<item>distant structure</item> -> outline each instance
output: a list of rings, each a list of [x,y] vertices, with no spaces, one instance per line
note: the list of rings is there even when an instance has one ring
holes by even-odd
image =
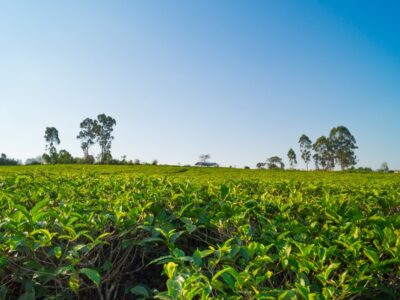
[[[219,165],[217,163],[213,162],[206,162],[202,161],[204,162],[198,162],[194,165],[196,166],[209,167],[219,167]]]

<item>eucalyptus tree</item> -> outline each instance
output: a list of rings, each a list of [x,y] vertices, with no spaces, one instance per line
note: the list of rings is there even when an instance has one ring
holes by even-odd
[[[54,127],[46,127],[45,133],[44,137],[47,144],[46,145],[46,151],[48,151],[48,153],[43,154],[43,159],[44,159],[46,163],[50,163],[54,164],[57,163],[57,152],[56,145],[60,145],[60,140],[58,130]]]
[[[307,170],[308,170],[308,166],[311,160],[311,155],[312,143],[308,136],[304,134],[300,137],[299,141],[301,156],[306,165]]]
[[[86,118],[80,123],[80,127],[81,129],[77,137],[77,139],[81,139],[81,147],[84,153],[84,158],[85,160],[89,160],[89,148],[93,145],[95,144],[96,138],[96,134],[98,125],[97,120],[89,119],[91,118]]]
[[[294,167],[297,163],[297,159],[295,151],[291,148],[290,148],[287,154],[289,161],[289,163],[292,169],[294,168]]]
[[[315,142],[312,146],[313,149],[315,153],[314,153],[313,157],[315,162],[316,168],[317,169],[332,170],[335,166],[335,158],[334,153],[330,139],[324,136],[320,136]]]
[[[96,140],[98,142],[101,149],[100,158],[100,163],[105,163],[112,159],[111,150],[111,145],[113,138],[112,133],[116,124],[116,120],[111,117],[104,114],[99,114],[97,117],[97,125],[95,126]]]
[[[357,159],[354,150],[358,148],[356,144],[356,141],[354,137],[350,132],[345,126],[340,126],[333,128],[330,132],[329,139],[334,153],[335,161],[340,165],[342,170],[344,170],[354,166],[357,162]]]

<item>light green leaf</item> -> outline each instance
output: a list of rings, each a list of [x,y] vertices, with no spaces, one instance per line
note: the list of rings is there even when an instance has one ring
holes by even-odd
[[[167,282],[168,295],[172,297],[174,299],[178,299],[182,287],[180,282],[178,280],[168,279]]]
[[[79,289],[80,284],[79,281],[79,275],[78,273],[74,273],[70,276],[69,281],[69,286],[71,290],[75,293],[77,293]]]
[[[57,246],[53,248],[55,256],[57,259],[61,259],[60,258],[62,254],[62,250],[61,247]]]
[[[370,248],[366,248],[365,250],[364,248],[364,253],[374,264],[379,263],[379,257],[377,253],[372,249]]]
[[[49,200],[47,199],[40,201],[37,203],[35,205],[30,211],[30,213],[32,216],[36,215],[37,212],[49,202]]]

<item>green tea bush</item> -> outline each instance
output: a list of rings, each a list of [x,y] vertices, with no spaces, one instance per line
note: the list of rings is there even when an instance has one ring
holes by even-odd
[[[226,181],[201,180],[155,176],[138,176],[122,174],[102,175],[95,173],[48,173],[28,172],[24,175],[6,174],[0,177],[0,299],[253,299],[397,299],[400,292],[400,182],[397,177],[391,180],[357,177],[357,181],[304,180],[295,173],[286,173],[289,180],[279,178],[274,180],[241,179]]]

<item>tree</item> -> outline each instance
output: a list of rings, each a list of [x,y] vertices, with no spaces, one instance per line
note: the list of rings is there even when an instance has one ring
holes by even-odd
[[[85,161],[89,161],[90,160],[89,155],[89,148],[95,143],[96,135],[97,131],[98,133],[98,127],[97,120],[93,120],[89,118],[85,118],[80,124],[81,131],[79,133],[77,137],[77,138],[81,140],[81,147],[84,153],[84,157]]]
[[[25,161],[25,165],[39,165],[43,164],[43,160],[42,156],[39,156],[35,158],[29,158]]]
[[[18,161],[14,159],[8,158],[6,154],[2,153],[0,157],[0,165],[9,165],[7,166],[14,165],[18,165],[19,162]]]
[[[95,162],[95,157],[92,155],[88,155],[84,160],[82,163],[89,164],[94,164]]]
[[[268,158],[266,163],[269,170],[270,169],[284,169],[284,164],[281,158],[277,156],[273,156],[269,158]]]
[[[60,150],[58,156],[57,163],[64,164],[72,164],[74,163],[74,159],[72,155],[66,150]]]
[[[311,153],[312,143],[308,136],[304,134],[300,137],[299,141],[301,156],[306,165],[307,170],[308,170],[308,166],[311,160]]]
[[[340,165],[342,170],[344,170],[354,166],[357,162],[356,157],[354,150],[358,148],[356,145],[356,141],[354,137],[350,132],[345,126],[340,126],[333,128],[330,132],[329,139],[332,146],[333,154],[334,152],[335,161]]]
[[[287,154],[289,161],[289,163],[292,169],[294,168],[294,167],[297,163],[297,159],[295,151],[291,148],[290,148]]]
[[[202,163],[206,163],[210,158],[210,154],[203,154],[199,156],[199,158]]]
[[[95,126],[96,140],[99,144],[101,149],[100,158],[100,163],[105,163],[112,159],[111,150],[111,144],[114,137],[111,135],[114,129],[113,127],[116,125],[116,120],[111,117],[104,114],[97,115],[97,126]]]
[[[256,168],[259,169],[264,169],[264,168],[266,164],[267,163],[262,162],[258,162],[256,165]]]
[[[389,172],[389,168],[388,163],[384,162],[384,164],[383,162],[379,170],[381,172]]]
[[[55,146],[60,144],[60,138],[59,140],[58,130],[54,127],[46,127],[45,133],[44,137],[46,142],[47,142],[46,149],[48,152],[48,154],[44,154],[43,157],[46,163],[50,163],[54,164],[57,163],[57,151]]]
[[[335,167],[334,154],[332,147],[331,140],[324,136],[320,136],[312,146],[313,149],[315,153],[313,156],[315,162],[316,168],[317,169],[331,170]]]

